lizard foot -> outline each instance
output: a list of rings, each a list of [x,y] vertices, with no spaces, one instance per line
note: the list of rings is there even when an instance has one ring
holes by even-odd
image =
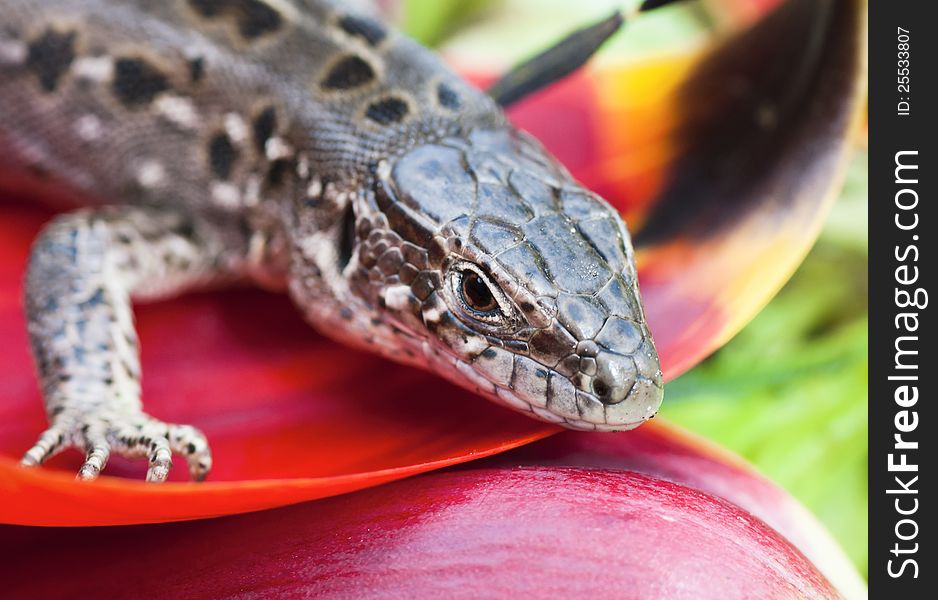
[[[140,413],[132,415],[59,415],[22,458],[21,464],[27,467],[36,467],[66,448],[75,448],[85,453],[85,460],[76,476],[80,480],[93,480],[101,473],[112,453],[129,458],[147,458],[149,462],[146,478],[147,482],[163,482],[172,466],[172,453],[184,455],[188,463],[191,478],[198,481],[204,480],[212,465],[211,453],[204,434],[193,426],[168,424]]]

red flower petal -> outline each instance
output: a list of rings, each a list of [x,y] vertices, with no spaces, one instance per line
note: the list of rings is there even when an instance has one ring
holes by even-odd
[[[709,15],[721,28],[734,28],[754,21],[780,4],[781,0],[706,0],[706,7]]]
[[[4,578],[4,591],[14,597],[45,597],[94,595],[159,598],[252,596],[367,597],[475,597],[718,598],[838,598],[837,591],[796,548],[760,520],[728,502],[681,485],[631,472],[539,467],[434,473],[346,496],[250,515],[170,525],[70,530],[2,529],[0,549],[10,574]]]
[[[625,435],[592,435],[580,432],[565,431],[548,439],[485,460],[472,466],[497,467],[538,466],[628,470],[675,482],[724,499],[747,511],[779,532],[806,556],[846,598],[866,598],[866,585],[853,564],[822,524],[801,504],[781,488],[759,474],[739,457],[699,437],[659,419]]]

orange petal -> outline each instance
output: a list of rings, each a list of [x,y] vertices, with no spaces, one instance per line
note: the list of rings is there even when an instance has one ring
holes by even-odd
[[[653,203],[640,207],[632,219],[647,316],[670,377],[678,375],[724,343],[752,318],[785,282],[813,244],[843,180],[851,137],[859,121],[865,84],[865,4],[860,0],[791,0],[746,31],[704,56],[665,103],[674,116],[669,148],[673,155]]]

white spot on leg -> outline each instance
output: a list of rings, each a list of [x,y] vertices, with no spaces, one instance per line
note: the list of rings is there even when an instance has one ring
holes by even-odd
[[[309,157],[304,153],[300,153],[297,159],[296,168],[297,175],[301,178],[305,179],[309,176],[310,172]],[[320,184],[321,187],[321,181]]]
[[[314,177],[310,183],[307,189],[307,197],[315,199],[315,198],[319,198],[323,191],[322,180],[318,177]]]
[[[198,120],[198,116],[194,104],[190,99],[175,95],[169,94],[162,94],[154,102],[154,107],[157,112],[168,121],[184,129],[192,129],[196,127]]]
[[[270,137],[265,143],[265,155],[268,160],[272,161],[292,156],[293,152],[293,148],[288,145],[286,141],[279,137]]]
[[[225,115],[224,120],[224,129],[231,140],[235,143],[242,143],[248,138],[249,134],[248,125],[242,117],[236,113],[230,112]]]
[[[164,182],[166,178],[166,172],[164,166],[160,163],[154,160],[147,160],[141,164],[137,171],[137,180],[140,185],[145,188],[152,188],[157,186]]]
[[[107,57],[82,57],[73,62],[72,70],[76,77],[96,82],[106,82],[112,77],[113,71],[113,62],[111,58]]]
[[[14,40],[0,40],[0,64],[6,64],[15,65],[24,63],[27,60],[28,52],[26,45],[22,42]]]
[[[245,187],[244,200],[246,206],[254,206],[258,205],[260,201],[262,182],[259,176],[254,175],[248,178]]]
[[[78,136],[85,142],[91,142],[100,139],[103,133],[103,129],[101,121],[96,115],[89,113],[78,118],[74,123],[75,130]]]
[[[230,183],[222,182],[214,182],[211,186],[211,195],[214,201],[225,208],[237,208],[240,204],[241,200],[241,196],[240,192],[236,186]]]
[[[378,164],[376,173],[379,178],[383,180],[389,179],[391,174],[391,168],[390,163],[386,160],[381,160]]]

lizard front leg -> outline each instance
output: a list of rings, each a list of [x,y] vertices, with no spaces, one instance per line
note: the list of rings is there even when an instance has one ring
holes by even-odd
[[[94,479],[105,466],[111,453],[149,460],[147,481],[165,481],[175,452],[186,456],[193,479],[203,479],[211,467],[211,454],[203,433],[191,426],[164,423],[145,414],[140,397],[140,367],[137,337],[131,308],[131,296],[146,298],[165,297],[217,280],[234,279],[247,271],[250,240],[238,224],[193,217],[166,209],[115,206],[66,214],[54,220],[41,232],[30,257],[25,288],[28,328],[50,426],[21,460],[25,466],[35,466],[71,446],[85,452],[85,461],[78,474],[79,479]]]

